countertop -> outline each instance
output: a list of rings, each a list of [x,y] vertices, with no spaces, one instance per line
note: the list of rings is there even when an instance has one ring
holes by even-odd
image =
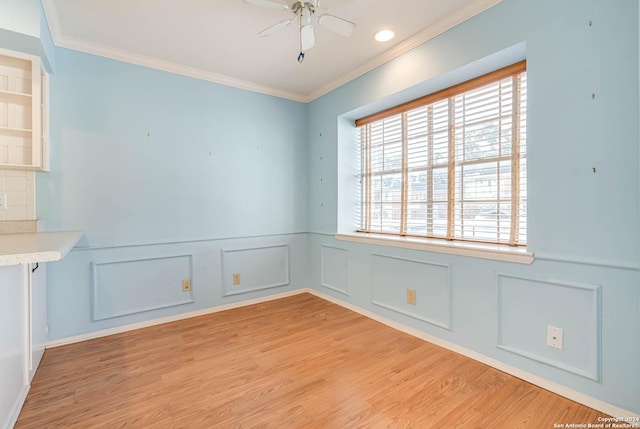
[[[74,247],[83,235],[83,231],[61,231],[59,232],[45,232],[6,234],[0,234],[0,266],[7,266],[31,263],[59,261]]]

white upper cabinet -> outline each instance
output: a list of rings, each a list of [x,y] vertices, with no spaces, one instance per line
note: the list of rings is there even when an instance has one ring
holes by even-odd
[[[0,168],[5,168],[48,171],[48,77],[42,68],[39,57],[0,49]]]

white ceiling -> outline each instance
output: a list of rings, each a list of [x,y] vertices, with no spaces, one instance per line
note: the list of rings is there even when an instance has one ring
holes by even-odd
[[[294,24],[267,38],[256,37],[256,33],[272,24],[291,16],[291,12],[268,9],[247,4],[242,0],[44,0],[45,13],[56,45],[212,81],[304,102],[310,101],[414,47],[501,1],[497,0],[324,0],[323,6],[329,8],[326,12],[355,22],[357,26],[353,35],[348,39],[315,25],[316,46],[307,52],[304,62],[300,65],[296,60],[299,50],[298,27]],[[383,44],[373,41],[374,32],[385,27],[394,28],[397,38]],[[278,0],[292,4],[294,0]]]

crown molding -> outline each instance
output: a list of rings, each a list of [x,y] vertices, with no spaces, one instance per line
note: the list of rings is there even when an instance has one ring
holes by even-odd
[[[59,36],[58,46],[120,61],[189,77],[237,88],[300,102],[306,102],[306,98],[299,94],[267,86],[221,74],[164,60],[106,46],[67,36]]]
[[[45,16],[50,32],[53,42],[57,47],[61,33],[59,16],[56,8],[54,4],[53,0],[42,0],[42,4]]]
[[[42,0],[44,12],[49,26],[54,44],[61,47],[125,62],[180,75],[264,94],[303,103],[308,103],[419,46],[424,43],[501,2],[503,0],[478,0],[457,11],[441,20],[346,74],[308,94],[302,94],[233,77],[152,57],[91,42],[62,34],[60,22],[54,0]]]
[[[312,101],[394,59],[421,45],[454,27],[503,1],[504,0],[480,0],[472,3],[439,21],[435,24],[423,30],[398,44],[376,57],[358,67],[349,73],[309,94],[305,99],[307,103]]]

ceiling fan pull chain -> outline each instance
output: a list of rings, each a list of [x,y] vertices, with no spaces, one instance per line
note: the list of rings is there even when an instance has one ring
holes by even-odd
[[[303,52],[302,43],[302,13],[299,9],[298,12],[298,18],[300,22],[299,39],[299,44],[300,52],[297,58],[298,63],[300,64],[304,61],[305,53]]]

